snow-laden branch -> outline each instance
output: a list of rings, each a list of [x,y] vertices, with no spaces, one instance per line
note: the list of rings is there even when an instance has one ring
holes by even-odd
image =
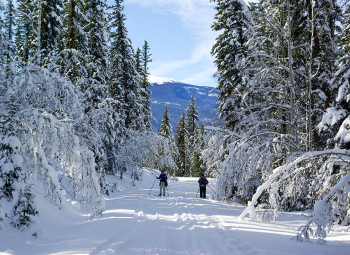
[[[236,133],[231,131],[227,129],[211,126],[205,126],[204,129],[208,131],[213,131],[225,133],[234,137],[238,138],[238,139],[242,138],[241,136]]]
[[[292,162],[281,166],[273,170],[273,173],[271,174],[266,182],[259,186],[245,210],[240,214],[239,218],[242,219],[249,213],[254,214],[255,212],[255,205],[262,194],[264,190],[268,189],[278,178],[284,178],[288,177],[294,173],[284,176],[282,175],[290,169],[303,161],[327,155],[339,155],[350,156],[350,152],[342,149],[337,148],[328,150],[320,151],[309,152],[305,153]],[[296,171],[298,170],[293,170]]]

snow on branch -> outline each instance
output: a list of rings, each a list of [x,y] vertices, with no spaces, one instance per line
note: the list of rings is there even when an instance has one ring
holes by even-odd
[[[268,189],[279,177],[284,179],[296,173],[300,169],[294,169],[292,173],[285,175],[291,169],[302,162],[308,160],[318,157],[329,155],[339,155],[350,156],[350,152],[348,151],[337,148],[335,149],[320,151],[308,152],[299,157],[292,162],[281,166],[273,170],[273,173],[271,174],[266,182],[259,186],[252,199],[248,204],[245,210],[240,214],[239,218],[242,219],[249,213],[254,215],[255,207],[260,196],[262,195],[263,191]]]

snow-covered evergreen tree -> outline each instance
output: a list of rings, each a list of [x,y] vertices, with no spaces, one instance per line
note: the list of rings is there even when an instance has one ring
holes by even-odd
[[[120,107],[118,110],[125,115],[125,127],[131,130],[140,131],[145,130],[144,116],[142,110],[143,109],[141,92],[140,79],[135,66],[134,51],[130,40],[128,36],[128,32],[125,26],[125,20],[126,18],[123,12],[123,0],[116,0],[114,5],[112,6],[111,21],[111,33],[110,37],[111,41],[110,53],[109,58],[111,74],[110,78],[109,91],[111,97],[120,102]]]
[[[33,221],[33,217],[38,214],[37,210],[35,208],[35,204],[33,200],[34,196],[31,191],[31,187],[28,183],[29,179],[23,165],[23,158],[20,150],[22,145],[17,137],[13,136],[2,136],[0,139],[0,203],[0,209],[2,217],[0,215],[3,227],[10,224],[16,228],[21,229],[30,225]]]
[[[190,103],[186,111],[186,118],[185,122],[186,132],[186,142],[188,146],[187,147],[186,157],[189,162],[189,167],[188,172],[185,172],[186,176],[193,176],[193,167],[195,156],[196,155],[197,156],[197,160],[199,160],[199,155],[198,155],[200,148],[198,148],[199,143],[200,145],[199,138],[199,130],[198,123],[197,123],[199,119],[198,114],[197,107],[195,104],[195,99],[193,95],[190,102]]]
[[[178,155],[178,151],[175,143],[175,139],[173,133],[172,125],[170,123],[170,117],[167,105],[165,105],[165,109],[163,115],[162,123],[160,127],[157,132],[157,134],[163,137],[168,140],[167,144],[164,145],[168,148],[164,148],[164,146],[162,143],[158,148],[158,155],[159,159],[157,161],[163,162],[164,160],[163,159],[166,151],[169,150],[171,151],[172,161],[176,162]],[[172,166],[168,165],[161,167],[159,163],[157,163],[158,167],[159,167],[168,172],[172,174],[176,174],[176,170],[177,170],[176,164]]]
[[[0,65],[1,65],[5,64],[6,60],[5,49],[6,51],[5,45],[7,45],[6,35],[5,34],[4,27],[5,27],[4,23],[4,19],[3,15],[4,15],[5,6],[0,0]]]
[[[14,44],[15,32],[14,33],[15,25],[15,9],[14,4],[12,0],[8,0],[7,3],[5,13],[5,19],[4,26],[6,30],[6,36],[8,44],[6,51],[6,63],[9,63],[13,59],[15,52]]]
[[[172,126],[170,123],[170,117],[169,112],[167,106],[168,105],[165,105],[165,109],[163,115],[162,123],[160,126],[160,127],[157,132],[158,134],[171,140],[172,141],[174,141],[173,130],[172,131]]]
[[[141,65],[141,72],[139,72],[139,73],[141,77],[141,93],[143,108],[144,122],[146,126],[147,130],[151,131],[151,92],[149,88],[151,85],[148,80],[149,72],[149,63],[152,62],[150,50],[150,47],[147,41],[144,41],[144,44],[140,53],[141,55],[140,63]],[[136,62],[136,70],[137,68],[137,60]]]
[[[84,28],[88,23],[89,21],[86,15],[86,3],[82,0],[75,1],[71,0],[65,0],[63,7],[64,18],[63,23],[64,30],[61,34],[62,46],[56,61],[60,74],[69,78],[73,84],[79,87],[84,85],[87,77],[87,69],[86,67],[88,62],[87,58],[88,52],[88,36]]]
[[[216,10],[215,21],[212,27],[214,31],[219,31],[220,33],[212,49],[212,53],[216,58],[215,63],[217,67],[218,86],[220,106],[220,117],[224,119],[227,127],[232,130],[234,129],[236,124],[239,120],[240,104],[242,101],[245,88],[242,79],[242,70],[243,68],[242,61],[245,57],[247,53],[247,49],[246,42],[250,39],[252,31],[252,22],[250,13],[245,2],[241,0],[213,0],[216,4]]]
[[[338,6],[335,1],[261,1],[251,7],[255,24],[254,28],[255,34],[248,42],[248,54],[244,60],[243,79],[248,90],[243,98],[247,119],[243,117],[238,123],[237,134],[231,133],[231,140],[226,149],[229,153],[223,165],[223,170],[218,181],[218,193],[224,197],[237,197],[246,202],[251,199],[246,210],[241,214],[242,218],[248,214],[254,219],[256,215],[255,206],[258,201],[267,202],[275,209],[292,210],[314,209],[313,215],[298,237],[299,240],[307,238],[307,232],[313,223],[316,229],[315,236],[322,244],[326,235],[325,229],[335,223],[348,224],[348,210],[349,176],[345,166],[349,159],[349,152],[341,148],[348,148],[347,96],[348,92],[347,58],[340,57],[339,70],[332,80],[335,64],[337,37]],[[315,134],[316,125],[327,104],[331,104],[317,128],[324,133],[323,138]],[[327,146],[336,145],[335,149],[325,150],[324,138],[330,138]],[[338,96],[334,99],[332,89],[339,87]],[[345,57],[348,51],[340,52]]]
[[[59,39],[61,31],[62,31],[63,21],[61,13],[62,7],[63,7],[62,0],[48,0],[46,1],[41,1],[41,9],[40,38],[40,47],[43,51],[43,58],[50,56],[53,52],[57,50],[58,44]],[[37,24],[39,20],[37,20],[36,23]]]
[[[220,129],[216,130],[212,130],[206,143],[206,147],[203,150],[201,154],[201,158],[206,169],[205,175],[210,177],[217,178],[219,177],[221,172],[223,168],[223,163],[227,154],[227,147],[228,141],[231,136],[223,130]]]
[[[176,127],[175,134],[175,141],[179,152],[179,156],[177,160],[178,171],[177,175],[180,176],[184,176],[189,173],[190,162],[189,162],[187,153],[188,151],[188,145],[187,134],[185,117],[185,113],[182,113],[181,117],[180,118]]]
[[[200,128],[197,133],[197,134],[194,139],[194,143],[195,143],[193,155],[192,160],[192,176],[200,176],[203,174],[205,174],[206,170],[204,162],[201,157],[202,153],[206,148],[205,137],[206,133],[204,123],[202,123]]]
[[[20,56],[24,62],[28,62],[30,58],[32,58],[34,54],[35,49],[34,42],[33,21],[34,14],[35,10],[35,6],[33,1],[29,0],[18,0],[17,3],[17,12],[18,14],[16,18],[16,22],[17,26],[15,42],[16,46],[16,55]]]

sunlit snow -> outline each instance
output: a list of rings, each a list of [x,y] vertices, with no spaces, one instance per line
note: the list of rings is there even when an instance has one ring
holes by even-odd
[[[338,228],[328,234],[326,245],[320,245],[315,242],[307,243],[298,242],[291,239],[296,235],[298,227],[305,223],[308,218],[308,213],[304,212],[292,213],[282,213],[276,222],[253,222],[248,220],[240,221],[238,217],[245,207],[219,202],[212,199],[216,180],[209,179],[209,187],[207,191],[208,199],[200,199],[197,194],[198,188],[197,178],[181,178],[169,180],[168,193],[167,197],[158,197],[158,180],[151,191],[157,172],[148,170],[143,174],[143,181],[139,185],[133,186],[129,184],[131,180],[125,179],[119,186],[121,191],[116,192],[106,199],[106,210],[102,216],[90,221],[86,217],[71,209],[66,209],[59,212],[51,206],[42,201],[40,208],[41,215],[39,225],[43,227],[36,238],[11,230],[6,233],[0,231],[0,254],[91,254],[95,255],[130,254],[231,254],[243,255],[254,254],[308,254],[329,255],[334,254],[341,255],[349,254],[350,246],[350,235],[345,228]]]

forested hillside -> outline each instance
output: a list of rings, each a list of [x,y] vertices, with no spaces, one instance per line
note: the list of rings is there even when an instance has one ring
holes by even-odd
[[[218,102],[217,97],[218,93],[216,89],[211,87],[197,86],[174,81],[167,81],[165,82],[153,82],[150,88],[152,101],[151,100],[152,117],[153,115],[152,124],[153,130],[158,130],[162,119],[162,114],[164,110],[164,105],[167,105],[170,115],[170,121],[173,127],[175,127],[182,113],[187,107],[192,96],[194,96],[196,100],[196,104],[200,120],[206,126],[218,125],[218,117],[217,119],[218,111]],[[150,82],[152,82],[151,78]]]

